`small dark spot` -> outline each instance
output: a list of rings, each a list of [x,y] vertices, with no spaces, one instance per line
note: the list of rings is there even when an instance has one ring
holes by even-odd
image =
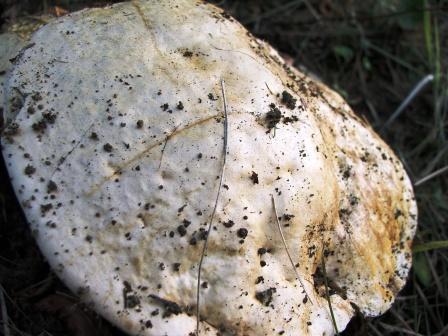
[[[283,218],[284,221],[289,221],[296,216],[292,215],[293,214],[283,214],[282,218]]]
[[[226,228],[230,228],[235,225],[234,221],[230,220],[226,222],[223,222],[223,224]]]
[[[276,104],[270,104],[270,111],[266,113],[265,117],[266,127],[267,127],[269,131],[277,125],[280,121],[282,116],[281,111],[274,105]]]
[[[145,326],[148,330],[148,328],[152,328],[153,326],[151,321],[149,320],[148,319],[145,323]]]
[[[273,295],[276,291],[276,290],[277,289],[272,287],[264,291],[256,292],[255,297],[259,302],[266,306],[268,306],[271,304]]]
[[[245,228],[241,228],[239,229],[238,229],[237,233],[238,237],[244,239],[246,238],[248,234],[248,230]]]
[[[183,110],[184,108],[184,106],[182,102],[180,100],[177,105],[177,109],[179,110]]]
[[[259,184],[258,174],[253,171],[252,172],[252,173],[250,177],[250,178],[254,184]]]
[[[178,226],[177,230],[180,236],[182,237],[186,235],[187,231],[184,225],[179,225],[181,226]]]
[[[50,180],[47,185],[47,192],[49,193],[56,192],[58,190],[58,186],[57,185],[55,182]]]
[[[264,277],[262,276],[258,276],[255,282],[255,284],[259,284],[264,282]]]
[[[351,168],[350,166],[346,166],[343,172],[343,179],[347,180],[351,175]]]
[[[33,175],[36,171],[36,168],[31,165],[27,165],[24,170],[24,173],[29,176]]]
[[[3,135],[7,137],[11,137],[19,134],[20,133],[20,129],[18,124],[13,122],[14,123],[10,123],[10,125],[3,131]],[[1,115],[1,109],[0,111],[0,117]],[[1,124],[0,127],[1,129]]]
[[[123,283],[124,287],[123,289],[124,307],[125,309],[132,308],[134,308],[140,304],[140,300],[137,296],[132,293],[132,288],[128,281],[124,281]]]
[[[92,132],[89,137],[91,140],[98,140],[98,136],[96,132]]]
[[[125,309],[128,308],[134,308],[140,304],[140,299],[135,295],[127,295],[125,301]]]
[[[30,97],[36,102],[42,100],[42,97],[40,93],[39,92],[37,92],[35,93]]]
[[[45,129],[47,128],[47,124],[45,120],[41,120],[37,122],[32,124],[32,126],[31,126],[33,130],[34,131],[38,133],[44,133]]]
[[[397,219],[401,216],[403,216],[403,213],[400,209],[396,208],[394,214],[394,218]]]
[[[144,123],[143,120],[138,120],[136,124],[136,127],[139,129],[143,128]]]
[[[193,53],[191,51],[187,50],[183,53],[183,56],[189,58],[193,56]]]
[[[293,116],[289,117],[284,117],[283,122],[285,124],[293,123],[299,121],[298,117],[296,116]],[[319,150],[317,146],[317,150],[319,153]]]
[[[180,307],[177,303],[167,300],[166,300],[155,295],[152,294],[147,297],[151,298],[159,304],[163,306],[165,310],[162,316],[164,318],[166,318],[172,316],[173,314],[176,315],[180,314],[182,311]]]
[[[173,271],[175,272],[179,272],[181,264],[182,263],[174,263],[173,266]]]
[[[40,206],[41,214],[44,215],[53,208],[53,205],[50,203],[46,204],[43,204]]]
[[[292,110],[296,107],[296,105],[297,99],[293,98],[293,96],[289,93],[287,91],[283,91],[282,94],[281,102],[288,108]]]
[[[108,152],[112,152],[113,150],[113,146],[109,143],[105,143],[103,147],[104,151]]]
[[[42,115],[46,122],[48,122],[50,124],[54,124],[56,120],[57,116],[56,114],[49,112],[45,112],[47,113],[43,113]]]
[[[47,226],[51,228],[56,228],[57,226],[57,224],[51,221],[49,221],[46,223],[46,227]]]
[[[207,230],[201,228],[198,234],[198,238],[201,240],[206,240],[208,235],[208,231],[205,231]]]
[[[257,253],[259,254],[257,255],[261,255],[260,256],[265,254],[267,251],[267,249],[263,247],[261,248],[259,248]]]

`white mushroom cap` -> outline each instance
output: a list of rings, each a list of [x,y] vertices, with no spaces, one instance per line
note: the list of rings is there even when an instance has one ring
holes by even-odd
[[[100,313],[132,335],[194,335],[196,326],[196,288],[198,268],[223,164],[224,119],[221,80],[225,83],[228,115],[227,162],[217,208],[202,269],[200,295],[201,335],[273,335],[331,335],[335,333],[322,279],[322,257],[330,283],[332,308],[339,331],[343,330],[354,313],[352,304],[368,315],[375,316],[387,310],[404,283],[411,264],[410,248],[416,225],[417,212],[411,185],[399,160],[366,123],[359,119],[336,93],[285,64],[272,48],[254,38],[238,23],[213,6],[190,0],[139,1],[72,13],[38,30],[19,58],[7,81],[5,110],[17,126],[7,128],[2,143],[12,183],[44,255],[61,278]],[[273,195],[285,241],[305,288],[301,286],[288,259],[270,197]],[[13,104],[19,88],[23,105]]]

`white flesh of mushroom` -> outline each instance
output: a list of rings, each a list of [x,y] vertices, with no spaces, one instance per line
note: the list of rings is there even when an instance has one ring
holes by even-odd
[[[276,335],[334,335],[334,331],[321,274],[322,257],[332,289],[330,299],[339,331],[343,330],[354,313],[353,303],[365,314],[375,316],[387,310],[404,283],[411,264],[410,248],[416,225],[416,208],[411,185],[399,160],[365,122],[355,116],[343,99],[322,84],[289,67],[272,48],[251,36],[241,25],[213,6],[190,0],[150,1],[132,2],[70,14],[41,28],[32,37],[30,47],[23,50],[7,80],[5,112],[11,121],[2,138],[3,151],[15,190],[41,249],[60,278],[104,316],[129,333],[143,335],[194,335],[196,327],[196,287],[199,261],[218,186],[223,158],[224,114],[221,80],[225,81],[228,116],[228,152],[223,184],[202,267],[200,298],[200,335]],[[274,199],[286,244],[305,288],[301,284],[289,260],[277,226],[271,195]]]

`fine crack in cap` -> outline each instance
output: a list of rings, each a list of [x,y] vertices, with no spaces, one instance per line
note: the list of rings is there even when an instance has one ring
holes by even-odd
[[[387,310],[403,286],[411,264],[411,245],[416,226],[417,210],[410,182],[398,158],[364,121],[354,115],[342,98],[319,82],[286,65],[280,56],[268,45],[252,37],[237,21],[213,6],[192,0],[146,1],[141,0],[77,12],[58,19],[37,30],[15,59],[13,69],[6,77],[4,110],[8,120],[2,139],[2,149],[15,190],[42,251],[61,279],[102,315],[132,335],[194,335],[196,331],[196,284],[203,243],[208,236],[208,249],[203,261],[200,288],[200,335],[331,335],[335,333],[327,300],[323,268],[325,264],[331,303],[339,331],[343,330],[354,313],[353,304],[366,315],[375,316]],[[227,163],[214,221],[209,236],[207,232],[223,164],[224,121],[228,123]],[[225,82],[228,117],[224,119],[221,79]],[[286,245],[295,264],[295,273],[285,249]],[[275,199],[278,221],[270,197]]]

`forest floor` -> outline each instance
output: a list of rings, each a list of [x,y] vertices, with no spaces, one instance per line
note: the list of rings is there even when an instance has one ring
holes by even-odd
[[[414,263],[408,282],[389,311],[378,318],[370,319],[358,316],[341,335],[448,335],[448,255],[446,247],[448,239],[448,20],[448,1],[412,0],[367,0],[363,1],[343,0],[216,0],[211,2],[219,5],[243,24],[256,36],[271,43],[292,64],[314,74],[344,97],[356,112],[368,120],[372,126],[395,151],[402,161],[414,185],[419,208],[419,225],[415,240]],[[125,335],[89,310],[61,283],[50,269],[35,244],[9,182],[3,159],[0,159],[0,308],[2,321],[6,320],[11,335],[62,335],[87,336]],[[87,0],[0,0],[0,23],[3,30],[24,16],[32,20],[42,14],[62,15],[66,12],[86,7],[103,5],[113,1]],[[417,84],[426,78],[426,85],[412,96],[412,101],[403,110],[398,108]],[[5,329],[0,324],[0,335]]]

